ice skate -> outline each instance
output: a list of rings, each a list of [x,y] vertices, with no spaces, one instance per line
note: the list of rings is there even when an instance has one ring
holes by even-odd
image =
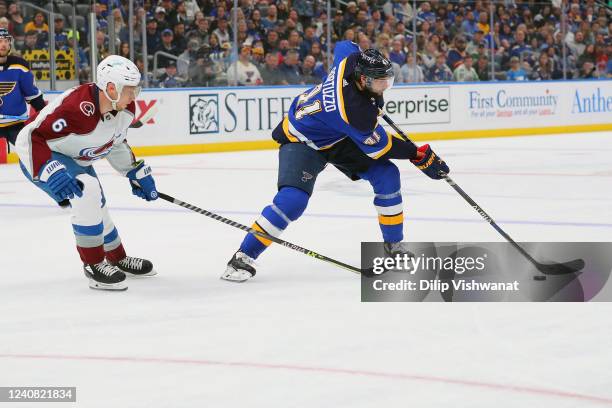
[[[128,276],[135,277],[153,276],[158,273],[153,269],[153,266],[151,262],[145,259],[127,256],[120,261],[114,264],[117,268]]]
[[[226,270],[221,277],[221,279],[234,282],[243,282],[254,277],[256,273],[254,266],[254,261],[251,257],[239,251],[233,255],[232,259],[228,262]]]
[[[84,264],[84,271],[85,275],[89,280],[89,287],[93,289],[102,290],[106,290],[123,291],[128,289],[127,285],[125,282],[126,277],[124,273],[116,267],[104,261],[97,264]]]

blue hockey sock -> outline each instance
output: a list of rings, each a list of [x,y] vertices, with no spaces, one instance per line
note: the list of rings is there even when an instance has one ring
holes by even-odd
[[[385,160],[372,165],[368,171],[360,174],[360,177],[369,181],[373,188],[375,194],[374,205],[378,213],[378,219],[384,242],[399,242],[403,240],[403,222],[404,218],[403,211],[401,189],[400,174],[398,169],[390,160]]]
[[[253,229],[260,231],[272,236],[277,237],[283,232],[290,222],[298,219],[303,213],[308,203],[309,197],[307,193],[294,187],[282,187],[278,192],[275,197],[272,204],[264,208],[261,215],[252,226]],[[273,242],[267,239],[251,234],[247,234],[240,247],[240,251],[255,259]]]

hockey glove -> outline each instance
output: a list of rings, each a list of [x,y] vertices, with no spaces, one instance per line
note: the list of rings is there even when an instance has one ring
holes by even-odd
[[[48,189],[56,196],[58,202],[67,199],[73,199],[75,195],[81,198],[83,194],[78,182],[72,175],[70,175],[63,164],[57,160],[49,160],[42,167],[39,174],[39,181],[45,184]]]
[[[134,168],[127,173],[128,178],[132,187],[133,194],[148,201],[152,201],[157,199],[158,195],[150,166],[146,165],[142,159],[134,164]]]
[[[449,168],[445,162],[438,156],[434,153],[428,143],[416,149],[419,153],[420,159],[411,160],[416,167],[422,171],[429,177],[433,179],[441,179],[446,174],[450,172]]]

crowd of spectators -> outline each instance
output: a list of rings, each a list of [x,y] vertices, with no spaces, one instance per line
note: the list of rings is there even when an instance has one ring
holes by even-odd
[[[612,8],[602,0],[478,1],[416,1],[416,10],[411,0],[390,1],[384,0],[332,1],[331,38],[327,38],[327,14],[325,2],[318,0],[238,0],[239,8],[234,10],[232,0],[135,0],[134,31],[134,58],[142,71],[147,63],[151,85],[163,87],[236,85],[317,84],[327,72],[327,48],[341,40],[353,40],[363,48],[377,48],[393,62],[396,83],[421,82],[510,80],[518,81],[569,78],[612,78]],[[92,5],[96,20],[95,37],[99,59],[108,55],[113,40],[115,53],[130,57],[128,0],[100,0]],[[49,28],[45,12],[26,13],[18,1],[0,0],[0,27],[7,27],[14,37],[16,52],[48,48]],[[72,48],[77,37],[79,69],[83,81],[88,80],[90,57],[88,25],[73,33],[65,15],[57,13],[54,20],[56,48]],[[144,61],[142,56],[143,22],[148,59]],[[46,0],[33,0],[41,6],[49,4]],[[238,23],[233,26],[234,12]],[[416,34],[412,28],[416,20]]]

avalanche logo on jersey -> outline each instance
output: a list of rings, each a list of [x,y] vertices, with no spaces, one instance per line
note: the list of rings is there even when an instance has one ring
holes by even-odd
[[[4,102],[2,98],[3,97],[7,95],[13,91],[16,85],[16,82],[0,82],[0,106],[2,106]]]
[[[90,117],[94,115],[95,111],[95,105],[92,103],[88,101],[82,101],[79,106],[81,111],[85,116]]]
[[[112,148],[114,143],[114,139],[112,139],[102,146],[98,147],[85,148],[80,151],[77,160],[86,161],[92,161],[103,158],[109,153]]]

